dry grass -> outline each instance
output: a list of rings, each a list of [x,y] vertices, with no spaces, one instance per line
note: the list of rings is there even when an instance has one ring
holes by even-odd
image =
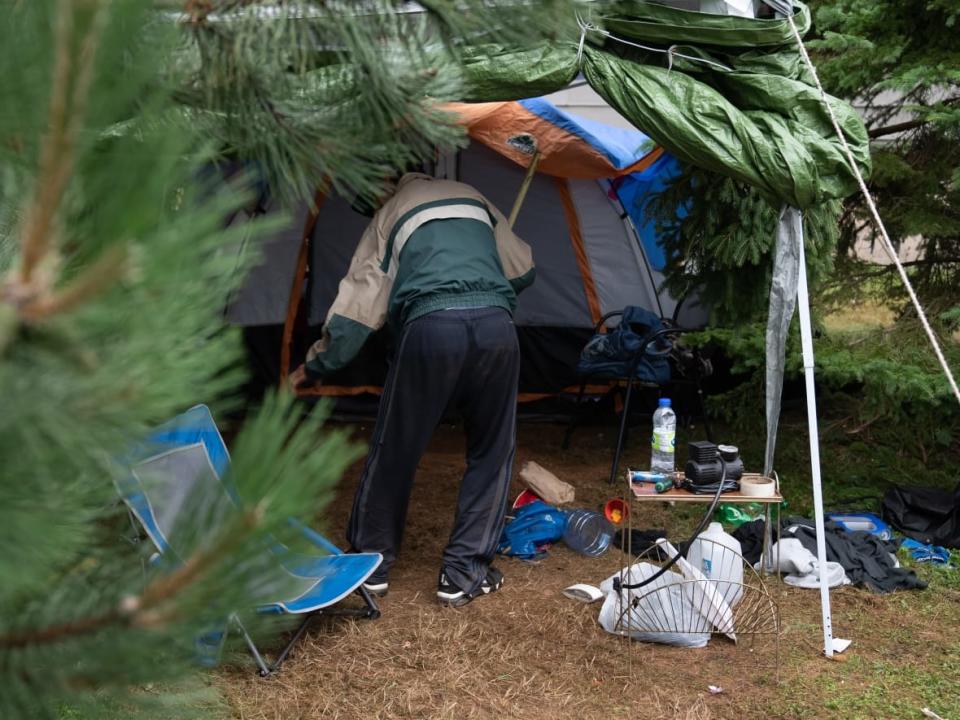
[[[424,460],[411,504],[405,547],[391,577],[390,595],[381,602],[383,617],[376,621],[320,620],[276,676],[262,681],[244,665],[225,671],[217,680],[233,706],[236,717],[246,719],[467,718],[654,718],[700,720],[727,718],[835,716],[821,709],[833,687],[849,690],[869,681],[870,668],[854,662],[830,663],[821,657],[818,593],[784,587],[775,590],[785,627],[781,645],[780,686],[775,683],[772,642],[736,645],[715,638],[706,648],[694,650],[627,642],[604,633],[597,624],[598,605],[585,605],[563,598],[560,590],[576,581],[596,583],[619,568],[618,551],[597,559],[581,557],[558,545],[538,565],[500,558],[507,579],[502,591],[455,611],[437,606],[434,594],[439,558],[451,524],[457,484],[462,467],[460,433],[443,428]],[[904,649],[902,632],[891,632],[889,623],[904,619],[903,596],[880,597],[848,588],[833,593],[835,633],[855,640],[852,658],[883,658],[893,651],[906,661],[929,652],[929,642]],[[604,478],[610,442],[585,429],[575,450],[559,452],[559,429],[532,425],[522,429],[517,464],[533,458],[578,487],[578,505],[596,507],[609,497]],[[341,538],[359,469],[353,469],[328,512],[330,537]],[[665,527],[676,525],[675,508],[644,509],[634,526]],[[959,620],[955,602],[935,620],[942,627],[955,627]],[[868,713],[846,713],[846,717],[894,717]],[[721,685],[724,693],[711,696],[706,686]],[[912,639],[924,627],[909,629]]]
[[[839,332],[854,332],[892,327],[896,319],[896,313],[886,305],[874,302],[864,302],[855,304],[835,310],[822,319],[828,330]]]

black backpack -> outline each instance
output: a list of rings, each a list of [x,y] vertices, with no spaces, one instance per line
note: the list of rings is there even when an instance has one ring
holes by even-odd
[[[924,543],[952,548],[960,548],[960,483],[952,492],[934,488],[899,486],[892,487],[885,493],[882,503],[881,513],[884,520],[907,536]]]

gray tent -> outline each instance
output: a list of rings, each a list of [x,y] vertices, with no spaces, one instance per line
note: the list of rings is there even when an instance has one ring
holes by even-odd
[[[438,177],[456,178],[477,188],[505,214],[514,204],[526,173],[511,145],[496,140],[534,131],[547,122],[543,135],[558,144],[557,154],[542,146],[545,160],[539,167],[555,173],[581,170],[603,150],[611,178],[563,177],[545,172],[534,173],[516,222],[516,230],[532,247],[538,271],[537,282],[520,296],[516,317],[524,360],[520,388],[526,400],[569,389],[577,383],[575,369],[578,353],[603,314],[636,304],[671,318],[679,301],[660,288],[663,282],[662,253],[644,215],[644,196],[636,193],[638,178],[649,180],[675,171],[673,162],[638,131],[624,131],[570,116],[542,100],[525,102],[537,115],[520,106],[514,113],[498,111],[494,134],[477,130],[477,137],[465,150],[439,157],[431,170]],[[303,283],[307,328],[301,323],[292,344],[301,346],[318,333],[368,219],[354,211],[346,199],[335,195],[324,198],[308,236],[309,280]],[[227,321],[239,326],[278,326],[287,320],[304,231],[312,219],[305,204],[290,213],[290,221],[264,245],[261,261],[249,274],[227,309]],[[349,395],[378,390],[384,374],[387,338],[371,342],[351,367],[321,389],[327,395]],[[687,327],[704,325],[707,311],[693,299],[684,303],[678,320]],[[628,194],[618,182],[617,173],[633,181]],[[567,135],[559,140],[551,133],[562,124]],[[289,361],[294,365],[302,359],[294,351]],[[280,343],[272,350],[280,364]],[[268,341],[276,342],[278,335],[267,333]]]

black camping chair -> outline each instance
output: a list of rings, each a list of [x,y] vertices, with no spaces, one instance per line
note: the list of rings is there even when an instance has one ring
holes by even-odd
[[[584,348],[577,369],[581,382],[574,410],[562,444],[563,449],[569,448],[573,433],[583,418],[583,399],[590,380],[605,380],[618,382],[609,392],[617,392],[621,382],[626,385],[617,442],[609,476],[609,484],[615,484],[623,447],[626,439],[630,406],[635,386],[659,389],[674,381],[671,368],[675,367],[679,376],[692,378],[700,403],[707,439],[712,435],[705,409],[701,380],[713,373],[710,363],[697,350],[679,346],[677,341],[681,335],[693,330],[676,325],[682,302],[677,305],[672,318],[661,318],[646,309],[633,306],[608,313],[599,320],[594,329],[594,335]],[[618,325],[605,333],[601,333],[610,319],[620,317]]]

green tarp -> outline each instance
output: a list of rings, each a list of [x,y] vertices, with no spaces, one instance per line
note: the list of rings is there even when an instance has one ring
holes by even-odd
[[[682,161],[739,179],[757,188],[775,204],[785,203],[804,210],[831,198],[844,198],[857,188],[819,94],[803,66],[786,19],[758,20],[685,11],[647,2],[597,3],[597,10],[589,20],[582,54],[577,42],[564,42],[516,52],[488,45],[475,48],[466,57],[466,101],[521,99],[562,89],[580,72],[599,94],[633,124]],[[864,175],[870,172],[868,138],[863,123],[850,105],[835,98],[830,102]],[[810,27],[809,10],[795,3],[795,22],[802,33]]]

